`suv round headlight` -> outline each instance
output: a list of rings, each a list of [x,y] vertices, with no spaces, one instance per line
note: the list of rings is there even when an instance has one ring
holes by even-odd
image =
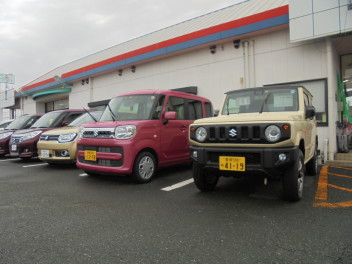
[[[265,130],[265,135],[266,139],[270,142],[276,142],[280,139],[281,135],[281,131],[279,127],[275,125],[269,125]]]
[[[195,133],[196,139],[200,142],[204,142],[207,136],[207,133],[205,128],[201,127],[200,127],[196,129]]]

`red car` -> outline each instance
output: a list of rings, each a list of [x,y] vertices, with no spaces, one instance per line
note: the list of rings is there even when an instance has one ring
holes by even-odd
[[[141,90],[122,94],[112,99],[102,115],[99,122],[82,125],[77,145],[77,166],[82,169],[88,174],[97,174],[132,175],[136,181],[142,183],[149,182],[153,177],[157,168],[190,162],[188,136],[188,127],[195,119],[213,116],[212,104],[208,99],[195,95],[182,92],[155,90]]]
[[[37,149],[37,143],[39,140],[41,134],[45,131],[64,126],[71,122],[83,113],[85,112],[85,110],[77,109],[66,109],[64,110],[59,110],[50,112],[45,114],[40,118],[28,129],[19,130],[12,134],[11,139],[9,144],[10,156],[19,157],[23,160],[38,156]]]
[[[9,154],[9,142],[11,138],[11,135],[16,131],[22,129],[26,129],[32,126],[42,115],[43,114],[35,114],[33,115],[24,115],[17,118],[6,127],[5,129],[0,131],[0,156],[5,156],[3,155]]]

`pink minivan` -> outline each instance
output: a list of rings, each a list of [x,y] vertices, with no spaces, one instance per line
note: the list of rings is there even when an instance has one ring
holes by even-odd
[[[137,182],[144,183],[149,182],[155,174],[157,168],[190,162],[188,135],[188,127],[196,119],[213,116],[213,109],[210,100],[193,94],[168,90],[141,90],[121,94],[111,100],[100,118],[100,122],[85,124],[81,126],[80,136],[77,142],[77,166],[90,175],[102,174],[125,175],[132,175]]]

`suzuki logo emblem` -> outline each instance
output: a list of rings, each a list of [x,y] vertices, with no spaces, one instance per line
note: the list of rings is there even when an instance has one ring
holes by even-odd
[[[229,132],[229,136],[234,137],[238,136],[237,135],[237,131],[235,129],[231,129]]]
[[[93,134],[94,132],[94,137],[97,137],[99,133],[98,130],[94,130]]]

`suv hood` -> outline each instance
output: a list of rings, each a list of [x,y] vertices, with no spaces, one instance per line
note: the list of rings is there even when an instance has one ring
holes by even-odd
[[[43,135],[58,135],[70,133],[78,133],[79,129],[79,127],[64,127],[60,128],[52,129],[43,133]]]
[[[29,128],[31,129],[27,129],[17,130],[17,131],[13,133],[13,135],[22,134],[28,133],[36,131],[42,131],[44,132],[48,130],[50,130],[53,128],[32,128],[34,129]]]
[[[238,114],[224,115],[220,115],[216,117],[207,118],[195,120],[194,124],[207,124],[228,123],[240,123],[261,122],[279,122],[281,121],[286,122],[298,120],[302,120],[303,112],[264,112],[262,113],[248,113]]]

